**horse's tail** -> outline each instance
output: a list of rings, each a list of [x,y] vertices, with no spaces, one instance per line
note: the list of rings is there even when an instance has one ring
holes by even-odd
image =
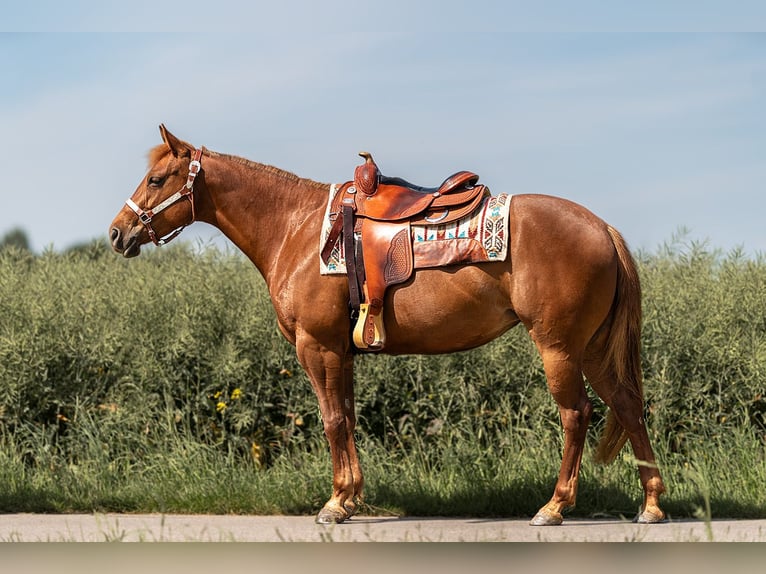
[[[610,226],[606,226],[618,255],[618,272],[616,293],[612,311],[612,319],[606,345],[606,354],[603,368],[608,370],[610,375],[616,377],[617,384],[626,387],[628,391],[643,401],[643,380],[640,354],[642,315],[640,280],[635,262],[621,234]],[[627,433],[610,408],[607,415],[606,425],[596,451],[595,458],[598,462],[608,463],[614,460],[628,438]]]

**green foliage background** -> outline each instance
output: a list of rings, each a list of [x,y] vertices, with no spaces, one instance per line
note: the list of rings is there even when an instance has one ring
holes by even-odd
[[[211,248],[196,250],[185,244],[146,251],[138,259],[127,261],[111,253],[105,244],[98,242],[65,253],[47,252],[37,255],[10,245],[0,250],[0,510],[312,513],[330,496],[330,465],[316,402],[291,348],[277,331],[267,291],[257,271],[240,255]],[[367,476],[367,512],[423,514],[530,515],[550,497],[560,461],[561,435],[558,412],[547,390],[539,358],[524,329],[516,329],[492,344],[473,351],[441,357],[359,357],[356,369],[360,450]],[[648,424],[669,490],[665,500],[671,515],[766,516],[766,413],[766,261],[736,252],[722,254],[698,244],[674,244],[638,257],[644,292],[644,361]],[[623,458],[604,468],[585,459],[576,513],[587,515],[632,515],[641,499],[635,462],[626,447]],[[595,444],[605,409],[594,396],[597,407],[588,441]]]

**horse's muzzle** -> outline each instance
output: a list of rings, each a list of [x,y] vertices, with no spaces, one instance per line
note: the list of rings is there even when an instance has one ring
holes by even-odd
[[[126,258],[134,257],[140,254],[140,245],[138,241],[138,233],[131,233],[126,236],[117,226],[111,228],[110,237],[112,247],[116,252],[121,254]]]

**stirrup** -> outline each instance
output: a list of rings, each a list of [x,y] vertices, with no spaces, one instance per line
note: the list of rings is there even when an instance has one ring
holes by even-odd
[[[353,341],[355,346],[362,350],[369,350],[373,351],[382,349],[385,343],[385,332],[383,322],[382,313],[374,315],[369,313],[369,304],[361,303],[359,310],[359,317],[356,323],[353,334]]]

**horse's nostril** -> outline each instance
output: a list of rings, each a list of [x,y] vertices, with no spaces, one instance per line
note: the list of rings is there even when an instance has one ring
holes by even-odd
[[[120,238],[120,232],[118,228],[115,227],[111,229],[110,237],[113,244],[116,241]]]

